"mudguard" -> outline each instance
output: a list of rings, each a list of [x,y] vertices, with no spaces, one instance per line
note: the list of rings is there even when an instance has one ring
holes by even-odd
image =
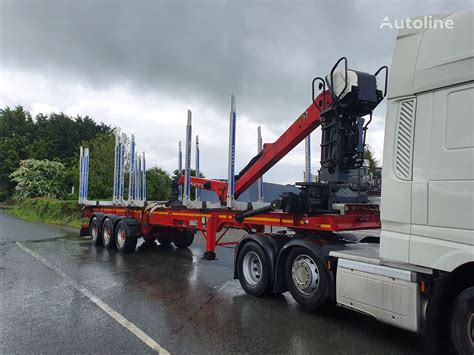
[[[446,309],[445,304],[449,288],[449,280],[448,275],[441,275],[436,278],[432,291],[429,295],[429,300],[427,305],[424,338],[425,353],[430,354],[440,354],[448,347],[448,331],[449,313]]]

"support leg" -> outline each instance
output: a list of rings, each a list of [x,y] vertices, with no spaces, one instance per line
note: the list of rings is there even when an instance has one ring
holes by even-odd
[[[203,259],[208,260],[216,260],[216,255],[215,251],[216,245],[217,223],[216,218],[212,217],[211,216],[208,220],[207,230],[206,237],[206,250],[203,256]]]

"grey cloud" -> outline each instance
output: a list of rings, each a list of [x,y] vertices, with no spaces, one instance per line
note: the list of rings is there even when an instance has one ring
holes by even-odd
[[[193,2],[189,1],[128,1],[116,2],[104,1],[7,1],[1,3],[1,66],[41,72],[59,81],[66,80],[82,81],[87,85],[102,88],[125,84],[137,93],[156,92],[183,101],[200,102],[220,110],[228,110],[229,93],[234,91],[239,101],[239,111],[261,122],[290,123],[310,103],[310,82],[313,76],[324,75],[338,57],[348,56],[353,66],[363,70],[372,71],[385,64],[389,64],[396,32],[378,29],[384,15],[400,18],[436,12],[449,12],[469,7],[469,1],[431,2],[307,1],[286,2],[216,1]]]
[[[73,112],[79,107],[82,114],[90,113],[96,120],[119,126],[138,137],[140,148],[146,149],[150,164],[157,163],[171,171],[175,169],[177,140],[184,138],[185,110],[183,110],[183,127],[163,134],[165,117],[143,119],[147,112],[159,108],[160,102],[177,101],[186,103],[196,114],[194,132],[201,135],[201,167],[209,177],[225,177],[226,171],[227,120],[231,92],[237,95],[237,114],[246,116],[249,121],[239,120],[237,131],[237,170],[244,166],[255,152],[255,129],[250,122],[263,125],[264,142],[268,142],[282,133],[310,103],[311,81],[314,76],[324,76],[340,56],[348,56],[351,67],[365,71],[374,71],[382,65],[390,65],[396,30],[379,30],[383,16],[398,19],[426,14],[453,12],[471,6],[470,1],[262,1],[112,1],[106,0],[60,1],[30,0],[0,1],[0,72],[22,72],[22,78],[9,93],[0,93],[0,99],[9,104],[43,103]],[[266,180],[286,183],[301,180],[303,168],[302,146],[264,175]],[[380,159],[382,149],[385,102],[376,111],[368,136],[368,143],[375,143]],[[119,101],[122,96],[102,94],[123,87],[136,98],[150,98],[146,100],[135,99],[123,105]],[[84,98],[84,90],[95,92],[106,102],[92,103]],[[318,160],[317,149],[320,133],[313,134],[314,161]],[[40,77],[46,77],[46,85],[29,84]],[[140,105],[128,122],[130,105]],[[127,113],[117,113],[120,108],[126,109]]]

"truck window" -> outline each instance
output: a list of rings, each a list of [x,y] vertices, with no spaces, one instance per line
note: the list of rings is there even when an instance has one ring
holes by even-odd
[[[474,148],[474,114],[473,110],[474,104],[474,87],[464,89],[450,92],[447,96],[447,102],[445,136],[445,145],[446,149],[459,149]]]

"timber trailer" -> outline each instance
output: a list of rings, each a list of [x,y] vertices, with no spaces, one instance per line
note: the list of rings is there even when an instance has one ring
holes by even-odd
[[[410,331],[424,333],[427,352],[454,351],[460,354],[474,354],[474,87],[473,10],[445,16],[432,16],[439,20],[453,20],[453,29],[399,29],[389,80],[387,67],[382,67],[373,74],[349,69],[347,59],[341,58],[325,78],[317,77],[312,81],[312,103],[274,143],[264,144],[260,151],[238,175],[234,175],[236,104],[233,96],[231,101],[228,181],[212,180],[190,175],[191,145],[191,114],[189,110],[186,137],[184,175],[179,178],[179,199],[172,201],[146,201],[146,169],[144,156],[136,157],[134,137],[131,141],[129,191],[128,201],[124,199],[124,137],[117,136],[115,159],[114,197],[112,201],[88,201],[87,194],[89,151],[81,148],[80,179],[80,202],[83,206],[83,215],[91,221],[81,229],[81,235],[90,235],[93,244],[127,253],[135,250],[139,237],[185,248],[191,245],[196,232],[201,232],[206,241],[205,260],[215,259],[217,246],[236,244],[222,240],[226,230],[236,228],[248,232],[235,247],[235,275],[246,292],[257,297],[289,291],[296,301],[305,308],[318,309],[338,305],[372,316],[378,320]],[[299,183],[300,193],[286,193],[270,203],[242,203],[235,199],[319,126],[322,131],[320,180],[316,182]],[[369,202],[364,191],[351,189],[348,180],[348,171],[362,166],[366,131],[374,110],[387,94],[388,99],[386,115],[381,208]],[[191,200],[190,187],[216,192],[219,202]],[[381,228],[380,237],[357,238],[350,230]],[[265,226],[283,227],[282,231],[272,233],[266,231]]]

